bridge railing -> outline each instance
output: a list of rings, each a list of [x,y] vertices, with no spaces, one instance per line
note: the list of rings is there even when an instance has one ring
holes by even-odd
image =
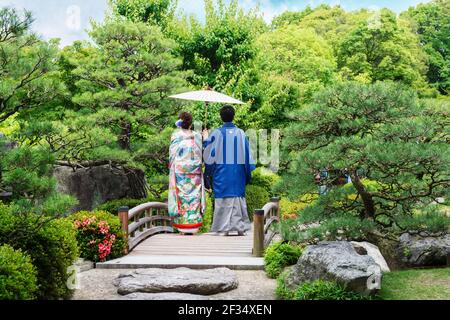
[[[118,215],[122,225],[122,229],[128,242],[127,252],[131,251],[136,245],[150,236],[159,233],[171,233],[174,231],[172,227],[172,219],[167,214],[168,207],[167,203],[157,202],[149,202],[137,206],[131,209],[127,207],[120,207],[118,210]]]
[[[118,210],[118,215],[121,222],[122,228],[128,243],[126,250],[128,253],[142,241],[151,236],[158,233],[173,233],[172,222],[172,218],[168,216],[167,210],[168,208],[167,203],[155,202],[148,202],[135,207],[131,209],[128,207],[120,207]],[[264,252],[265,247],[269,244],[275,234],[271,229],[272,225],[280,221],[280,198],[274,197],[260,209],[255,209],[253,217],[253,255],[257,257],[262,257]]]
[[[268,246],[275,234],[271,228],[271,226],[280,221],[280,197],[272,197],[270,201],[263,206],[263,208],[254,210],[253,219],[253,255],[257,257],[263,257],[265,247]]]

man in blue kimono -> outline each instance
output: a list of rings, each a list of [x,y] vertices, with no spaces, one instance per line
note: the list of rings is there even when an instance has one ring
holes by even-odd
[[[246,231],[250,230],[251,225],[248,216],[247,207],[245,197],[245,191],[246,185],[251,181],[251,172],[255,169],[255,165],[250,153],[249,142],[243,130],[235,126],[233,123],[235,112],[232,106],[226,105],[220,110],[221,119],[224,123],[223,126],[213,131],[209,138],[206,130],[204,133],[204,145],[205,177],[206,181],[212,181],[212,186],[215,201],[214,206],[214,215],[211,231],[223,235],[228,235],[232,232],[237,232],[238,235],[244,235]]]

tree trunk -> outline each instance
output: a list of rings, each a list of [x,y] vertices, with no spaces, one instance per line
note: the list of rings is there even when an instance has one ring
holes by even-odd
[[[360,195],[363,202],[364,208],[364,218],[373,218],[375,215],[375,207],[373,199],[371,194],[367,191],[356,173],[355,174],[351,176],[352,182],[352,183]]]
[[[126,150],[131,150],[130,139],[131,133],[131,129],[132,127],[130,123],[123,122],[121,125],[122,130],[120,135],[119,136],[118,142],[121,149]]]

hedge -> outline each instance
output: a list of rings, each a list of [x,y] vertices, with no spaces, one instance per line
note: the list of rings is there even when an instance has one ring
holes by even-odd
[[[37,280],[37,273],[36,268],[32,265],[30,257],[20,250],[14,250],[10,245],[0,246],[0,300],[30,300],[35,298],[38,289]]]

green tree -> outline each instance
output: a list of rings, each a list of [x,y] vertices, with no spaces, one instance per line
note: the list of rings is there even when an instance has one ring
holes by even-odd
[[[418,35],[422,46],[427,55],[429,68],[427,74],[428,81],[439,90],[441,94],[447,95],[450,87],[450,61],[449,57],[450,43],[448,39],[450,35],[450,2],[446,0],[435,0],[428,3],[420,4],[415,7],[411,7],[400,16],[413,21],[413,29]]]
[[[31,113],[47,107],[57,102],[65,88],[58,79],[58,72],[54,66],[57,50],[57,43],[42,41],[28,31],[33,20],[30,13],[25,11],[22,16],[15,9],[3,8],[0,12],[0,73],[1,77],[0,90],[0,123],[14,119],[19,119],[26,123]],[[45,220],[65,213],[67,209],[74,204],[73,198],[63,194],[56,193],[55,181],[51,176],[51,170],[54,159],[47,148],[36,148],[32,146],[29,140],[25,140],[15,147],[6,142],[5,137],[0,137],[0,190],[12,195],[7,199],[13,212],[21,215],[36,213]]]
[[[77,43],[63,50],[58,61],[61,71],[61,80],[66,82],[71,100],[63,110],[57,108],[42,114],[34,113],[34,120],[23,124],[19,135],[21,139],[29,139],[36,145],[49,148],[59,164],[75,166],[90,166],[104,164],[121,167],[132,176],[136,177],[136,194],[145,198],[146,192],[141,170],[146,170],[151,175],[163,175],[167,172],[166,153],[175,116],[180,107],[176,100],[168,99],[169,95],[183,89],[186,84],[186,72],[180,71],[182,61],[173,54],[176,47],[175,42],[166,38],[158,27],[141,22],[134,22],[126,20],[108,20],[104,25],[94,24],[90,34],[95,45]]]
[[[333,81],[336,65],[331,47],[311,29],[303,29],[294,25],[289,25],[261,35],[255,43],[258,53],[252,62],[253,68],[246,73],[239,84],[237,90],[244,100],[252,101],[249,111],[244,109],[238,114],[250,125],[262,128],[277,128],[284,127],[289,121],[285,113],[299,108],[311,99],[313,93],[329,84]]]
[[[448,118],[448,103],[424,103],[418,100],[413,92],[395,84],[381,83],[366,85],[355,83],[342,83],[324,90],[315,97],[314,102],[293,115],[292,121],[295,121],[286,133],[285,146],[290,152],[290,168],[279,188],[280,191],[285,190],[291,198],[319,191],[314,179],[319,169],[327,169],[330,176],[322,181],[328,188],[327,194],[320,196],[315,204],[303,209],[300,220],[305,221],[318,221],[323,223],[322,228],[350,228],[349,232],[358,233],[369,228],[372,223],[379,227],[401,227],[401,218],[411,217],[430,208],[435,199],[446,195],[450,184],[449,167],[450,160],[449,133],[445,123]],[[351,183],[339,186],[339,182],[345,172],[351,179]],[[319,237],[323,237],[324,230],[320,229]]]
[[[379,13],[379,15],[375,15],[366,21],[360,23],[358,27],[349,33],[340,44],[337,53],[338,66],[342,77],[349,80],[357,80],[366,83],[372,83],[377,81],[390,80],[398,81],[413,87],[424,93],[427,86],[424,77],[426,70],[425,56],[421,50],[418,39],[415,35],[398,20],[395,14],[387,9],[382,9]]]
[[[189,30],[184,32],[180,31],[175,38],[180,44],[180,53],[183,58],[183,69],[195,71],[189,81],[197,87],[210,87],[220,90],[232,89],[233,85],[240,77],[245,69],[246,62],[253,58],[256,52],[253,43],[257,35],[266,29],[266,25],[256,10],[247,13],[238,6],[238,2],[234,0],[227,6],[220,0],[216,3],[212,0],[205,0],[205,10],[206,22],[202,24],[192,18],[189,22],[186,18],[180,27]]]
[[[168,117],[177,112],[176,101],[166,98],[172,93],[183,88],[185,74],[179,70],[181,62],[173,54],[175,43],[163,36],[159,28],[140,23],[125,22],[109,22],[104,25],[94,24],[90,34],[98,49],[74,62],[77,67],[72,73],[80,79],[76,84],[81,93],[73,97],[74,102],[96,116],[97,124],[110,129],[116,134],[118,144],[121,150],[136,151],[133,147],[133,142],[138,145],[143,135],[160,132],[169,121]]]
[[[314,11],[310,6],[308,6],[302,11],[286,11],[279,15],[275,17],[274,18],[271,23],[273,29],[274,28],[278,28],[293,24],[299,24],[302,20],[306,16]]]
[[[48,148],[34,147],[23,145],[10,150],[5,149],[4,142],[0,140],[0,190],[7,190],[12,194],[8,201],[14,213],[24,215],[31,213],[35,213],[44,216],[55,217],[62,216],[66,213],[67,209],[76,204],[75,200],[70,196],[56,192],[56,182],[52,175],[52,170],[54,162],[54,158]]]
[[[42,41],[35,35],[28,31],[33,19],[30,12],[25,11],[22,15],[12,8],[0,8],[0,74],[1,78],[0,91],[0,123],[20,111],[31,110],[42,107],[57,98],[63,88],[58,80],[56,68],[54,62],[58,49],[57,42],[48,42]]]
[[[160,27],[164,31],[169,28],[170,28],[175,14],[175,10],[177,6],[177,0],[110,0],[110,3],[113,9],[114,15],[125,17],[134,22],[143,22]]]
[[[301,20],[295,23],[300,27],[306,29],[314,29],[317,34],[326,40],[333,49],[334,53],[336,54],[339,45],[343,38],[358,26],[362,22],[366,21],[373,14],[366,9],[348,12],[339,6],[329,6],[324,4],[315,8],[309,13],[303,16]]]

